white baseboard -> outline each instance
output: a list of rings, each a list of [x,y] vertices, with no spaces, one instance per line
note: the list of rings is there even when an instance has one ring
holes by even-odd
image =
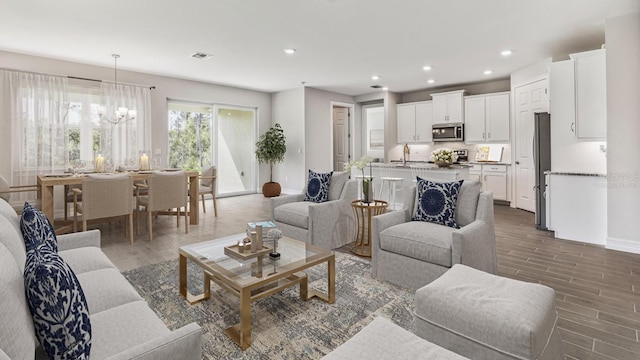
[[[605,247],[609,249],[627,252],[631,253],[640,254],[640,241],[637,241],[619,238],[607,237],[607,241]]]

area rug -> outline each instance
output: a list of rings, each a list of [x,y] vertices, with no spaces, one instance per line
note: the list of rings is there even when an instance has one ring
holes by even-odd
[[[224,334],[224,329],[239,322],[239,299],[212,283],[211,288],[211,298],[195,305],[190,305],[178,294],[178,259],[124,272],[125,276],[169,328],[173,330],[194,321],[203,328],[203,359],[315,359],[320,358],[346,341],[377,316],[382,316],[411,331],[414,325],[412,313],[414,292],[372,278],[370,262],[349,254],[336,252],[336,302],[331,305],[317,299],[302,301],[299,296],[299,287],[295,286],[253,303],[252,308],[253,343],[249,349],[243,351]],[[327,290],[326,264],[322,264],[305,271],[309,278],[309,289]],[[188,270],[188,282],[190,291],[194,294],[202,293],[202,273],[196,265],[190,263]]]

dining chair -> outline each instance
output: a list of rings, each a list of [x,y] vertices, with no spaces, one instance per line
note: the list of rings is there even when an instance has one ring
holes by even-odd
[[[215,217],[217,217],[216,187],[217,175],[217,170],[215,166],[212,166],[204,170],[203,170],[199,178],[200,180],[199,193],[202,202],[203,212],[206,213],[205,198],[205,194],[211,194],[213,200],[214,212]]]
[[[78,215],[82,215],[82,231],[87,231],[87,223],[89,220],[114,218],[120,216],[126,216],[128,221],[125,227],[125,232],[128,236],[131,244],[133,244],[133,199],[131,195],[131,190],[133,186],[133,179],[127,174],[119,174],[115,175],[107,174],[90,174],[83,180],[81,188],[74,187],[70,189],[74,194],[74,217],[73,228],[76,232],[78,228]]]
[[[0,199],[3,199],[12,206],[12,207],[17,213],[21,213],[24,206],[24,201],[11,201],[11,194],[16,194],[32,192],[38,192],[40,188],[36,185],[29,185],[11,186],[4,177],[0,175]],[[31,205],[35,207],[40,208],[40,203],[38,199],[35,198],[31,199],[31,197],[28,201]]]
[[[153,235],[152,229],[153,213],[174,215],[174,212],[167,212],[167,209],[176,209],[175,213],[177,216],[177,227],[180,228],[180,217],[183,213],[185,220],[185,233],[188,233],[189,216],[187,208],[188,201],[187,196],[188,179],[186,173],[182,171],[165,172],[155,171],[147,180],[147,184],[136,184],[136,188],[140,190],[147,189],[147,195],[142,195],[138,192],[136,199],[136,209],[138,210],[137,223],[137,233],[139,233],[139,213],[143,207],[147,215],[147,224],[149,241],[152,241]],[[180,210],[184,207],[184,211]]]

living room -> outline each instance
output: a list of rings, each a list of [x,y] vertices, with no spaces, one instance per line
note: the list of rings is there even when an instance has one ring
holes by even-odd
[[[533,213],[516,206],[515,160],[516,145],[510,143],[502,160],[508,163],[508,206],[495,204],[498,271],[500,275],[549,285],[556,290],[562,333],[567,358],[634,358],[640,351],[637,341],[640,320],[635,311],[637,302],[635,261],[640,250],[637,228],[639,195],[636,175],[640,169],[624,155],[639,151],[638,129],[633,120],[639,117],[637,99],[637,32],[638,2],[589,2],[579,16],[576,2],[555,6],[552,1],[536,5],[510,5],[502,1],[490,1],[489,8],[509,14],[530,11],[526,27],[545,26],[544,17],[534,17],[558,6],[558,14],[573,14],[583,22],[562,28],[561,21],[550,15],[548,26],[558,33],[546,56],[530,55],[525,41],[505,36],[499,48],[495,48],[493,74],[483,75],[486,64],[474,64],[469,55],[464,61],[479,74],[445,80],[443,60],[433,64],[428,56],[400,66],[401,75],[374,69],[378,55],[367,39],[360,48],[358,41],[370,34],[391,36],[377,41],[383,48],[403,45],[394,56],[409,59],[406,55],[432,33],[400,20],[397,11],[394,26],[382,25],[382,14],[392,11],[384,4],[356,7],[338,0],[306,6],[281,3],[309,23],[309,27],[331,23],[318,14],[340,13],[339,22],[353,33],[348,42],[358,56],[350,60],[362,68],[357,81],[328,81],[330,73],[345,65],[342,56],[327,57],[305,46],[298,37],[285,40],[258,26],[248,38],[238,39],[236,46],[256,47],[236,61],[245,74],[224,73],[232,50],[224,50],[214,41],[203,39],[197,49],[172,40],[173,52],[186,52],[165,62],[162,53],[145,53],[144,41],[118,31],[122,21],[141,22],[139,29],[153,29],[168,36],[158,23],[167,24],[169,20],[147,22],[146,15],[130,19],[131,14],[148,14],[147,10],[107,17],[110,21],[80,16],[90,11],[79,7],[59,30],[75,30],[77,38],[56,34],[57,25],[49,25],[50,33],[36,32],[12,40],[8,30],[37,19],[40,12],[12,1],[3,6],[11,17],[2,27],[0,39],[0,62],[3,70],[70,77],[72,86],[100,87],[89,79],[114,82],[113,53],[118,53],[116,81],[150,87],[150,123],[144,148],[160,158],[160,168],[170,167],[167,115],[171,101],[255,110],[255,132],[249,136],[252,143],[276,122],[282,125],[288,140],[285,161],[275,166],[272,178],[282,184],[285,193],[300,193],[307,183],[307,170],[333,171],[333,152],[325,149],[333,142],[332,107],[353,106],[351,160],[367,155],[363,109],[370,103],[379,104],[386,110],[383,161],[402,159],[402,145],[397,140],[397,105],[431,100],[430,94],[465,89],[470,96],[509,91],[513,110],[516,86],[546,76],[551,63],[567,60],[570,54],[605,48],[607,67],[607,110],[606,161],[600,169],[583,168],[581,172],[596,172],[610,176],[604,188],[604,209],[597,209],[606,220],[604,242],[597,247],[555,238],[553,233],[536,230]],[[123,235],[122,225],[102,226],[102,249],[121,272],[141,271],[127,278],[148,276],[150,267],[144,273],[141,269],[176,259],[178,247],[243,232],[248,221],[269,219],[269,200],[258,194],[260,186],[269,180],[269,166],[255,165],[252,185],[240,193],[218,194],[219,217],[213,217],[211,198],[206,201],[208,212],[199,212],[200,224],[189,227],[189,235],[175,228],[174,220],[160,219],[154,224],[155,240],[137,237],[132,247]],[[456,6],[464,9],[457,21],[483,26],[488,22],[472,22],[473,12],[481,6],[462,1],[453,5],[407,3],[399,8],[407,13],[438,9],[451,15]],[[0,148],[0,173],[14,185],[27,185],[15,176],[16,150],[11,135],[4,131]],[[262,5],[232,5],[221,2],[199,10],[203,13],[237,12],[234,22],[246,12],[256,15]],[[297,348],[302,357],[316,358],[334,349],[335,342],[306,353],[303,347]],[[427,157],[435,144],[412,144],[412,155]],[[414,320],[401,318],[408,314],[381,307],[380,312],[398,323]],[[207,33],[207,28],[172,29],[184,38]],[[310,70],[302,66],[316,57],[335,64]],[[258,63],[262,53],[278,51],[279,62]],[[197,60],[188,57],[197,50],[213,54],[212,60]],[[91,40],[80,33],[92,28],[101,28],[102,35]],[[338,337],[343,342],[365,324],[360,322]],[[515,141],[516,117],[513,111],[510,117],[510,140]],[[285,332],[274,336],[302,339],[303,328],[295,327],[296,336]],[[232,342],[223,345],[231,358],[240,354]],[[209,21],[213,31],[225,33],[224,22]],[[473,40],[455,32],[470,49],[464,54],[473,54]],[[261,317],[254,314],[254,340],[258,339]],[[49,53],[43,50],[47,42],[56,43],[60,50]],[[178,328],[170,312],[165,309],[163,320]],[[215,348],[205,344],[204,357],[214,357]],[[291,20],[280,17],[258,24],[284,23]],[[349,266],[364,267],[368,260],[354,259]],[[181,73],[181,68],[192,68],[203,77]],[[3,116],[2,129],[12,129],[11,119]],[[291,74],[285,78],[273,75],[281,67]],[[55,204],[56,218],[63,214],[61,200]],[[435,37],[448,41],[447,31],[440,30]],[[512,48],[511,60],[502,56],[500,51]],[[285,47],[297,47],[292,56],[281,50]],[[388,86],[389,90],[371,89],[372,84]],[[514,23],[495,23],[505,31]],[[231,304],[229,316],[236,316],[237,305]],[[582,36],[572,33],[571,27],[587,32]],[[154,67],[157,62],[172,70],[163,71]],[[593,156],[605,157],[596,145]],[[576,271],[559,274],[572,264]],[[585,219],[577,218],[575,224],[587,226]],[[83,47],[86,58],[73,53]],[[297,24],[300,19],[286,27],[291,33]],[[454,46],[446,47],[451,54],[460,51]],[[626,280],[608,283],[609,276]],[[598,274],[594,262],[606,269]],[[205,328],[207,319],[194,320]],[[408,86],[399,80],[418,80]],[[463,144],[473,151],[479,144]],[[583,293],[599,293],[597,300]],[[426,81],[433,76],[437,81],[431,85]],[[414,295],[397,292],[398,298]],[[222,328],[206,330],[222,334]],[[280,339],[261,349],[280,344]],[[609,269],[614,262],[622,268]],[[507,65],[512,60],[522,66]],[[144,285],[136,290],[145,294]],[[320,11],[315,18],[311,9]],[[246,357],[261,355],[247,352]],[[522,239],[534,240],[535,246]],[[304,307],[321,303],[312,301]],[[49,173],[50,167],[39,171]]]

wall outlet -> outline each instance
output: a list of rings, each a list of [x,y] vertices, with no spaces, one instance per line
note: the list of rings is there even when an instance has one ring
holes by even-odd
[[[285,176],[285,183],[289,182],[288,181],[288,176]]]

